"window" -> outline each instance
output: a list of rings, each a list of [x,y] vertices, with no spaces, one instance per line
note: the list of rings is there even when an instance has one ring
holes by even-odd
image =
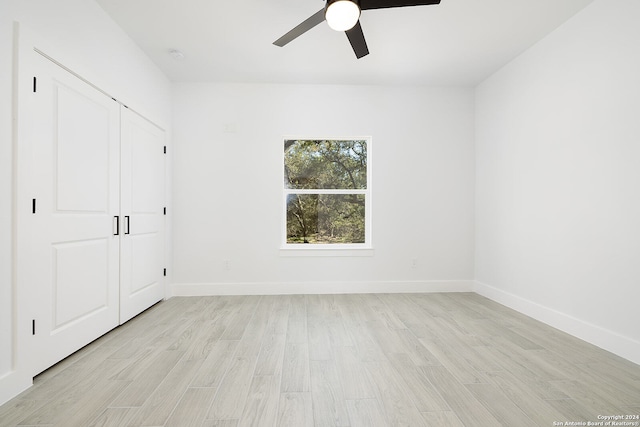
[[[285,226],[284,247],[290,249],[355,249],[371,247],[370,172],[369,162],[371,147],[371,138],[328,139],[293,139],[285,138],[284,143],[284,184]]]

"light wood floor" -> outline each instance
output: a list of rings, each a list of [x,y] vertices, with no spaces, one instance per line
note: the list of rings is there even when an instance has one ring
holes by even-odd
[[[38,376],[33,387],[0,408],[0,426],[100,426],[294,426],[553,426],[555,422],[598,421],[598,416],[640,415],[640,367],[474,294],[264,296],[173,298],[157,305]]]

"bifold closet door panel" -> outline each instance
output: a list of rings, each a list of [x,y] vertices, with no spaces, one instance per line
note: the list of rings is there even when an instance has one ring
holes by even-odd
[[[20,279],[24,291],[29,293],[28,311],[33,320],[30,343],[34,374],[47,368],[118,325],[119,316],[119,240],[117,218],[119,212],[120,124],[118,103],[40,55],[34,53],[36,78],[29,103],[31,114],[29,126],[32,130],[28,138],[32,160],[28,178],[33,199],[32,211],[26,218],[29,243],[29,262],[32,267]]]
[[[164,298],[164,222],[165,136],[165,132],[128,108],[122,106],[121,113],[121,209],[123,233],[121,239],[120,304],[120,324],[124,322]]]

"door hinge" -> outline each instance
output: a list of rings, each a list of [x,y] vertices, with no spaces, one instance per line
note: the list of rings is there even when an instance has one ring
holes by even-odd
[[[167,273],[167,269],[165,267],[164,269],[163,274],[166,278]]]
[[[37,91],[37,79],[34,75],[33,80],[33,92],[36,93]]]
[[[167,152],[167,147],[165,144],[164,149],[164,154],[168,153]]]
[[[36,199],[34,199],[36,198],[32,199],[32,213],[35,214],[36,212]]]
[[[36,333],[36,321],[34,318],[32,321],[32,335],[35,335]]]

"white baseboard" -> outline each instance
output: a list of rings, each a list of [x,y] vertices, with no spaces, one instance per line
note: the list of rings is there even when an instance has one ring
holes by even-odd
[[[12,371],[0,377],[0,406],[32,386],[32,378],[24,375],[19,375],[18,371]]]
[[[478,294],[544,323],[633,362],[640,365],[640,342],[634,340],[609,330],[518,296],[504,291],[481,282],[475,281],[474,291]]]
[[[344,294],[367,293],[423,293],[446,292],[473,292],[474,284],[473,280],[451,280],[446,281],[366,282],[291,282],[271,283],[264,282],[248,283],[194,283],[172,284],[171,289],[171,296],[203,296],[226,295],[279,295],[302,294]]]

